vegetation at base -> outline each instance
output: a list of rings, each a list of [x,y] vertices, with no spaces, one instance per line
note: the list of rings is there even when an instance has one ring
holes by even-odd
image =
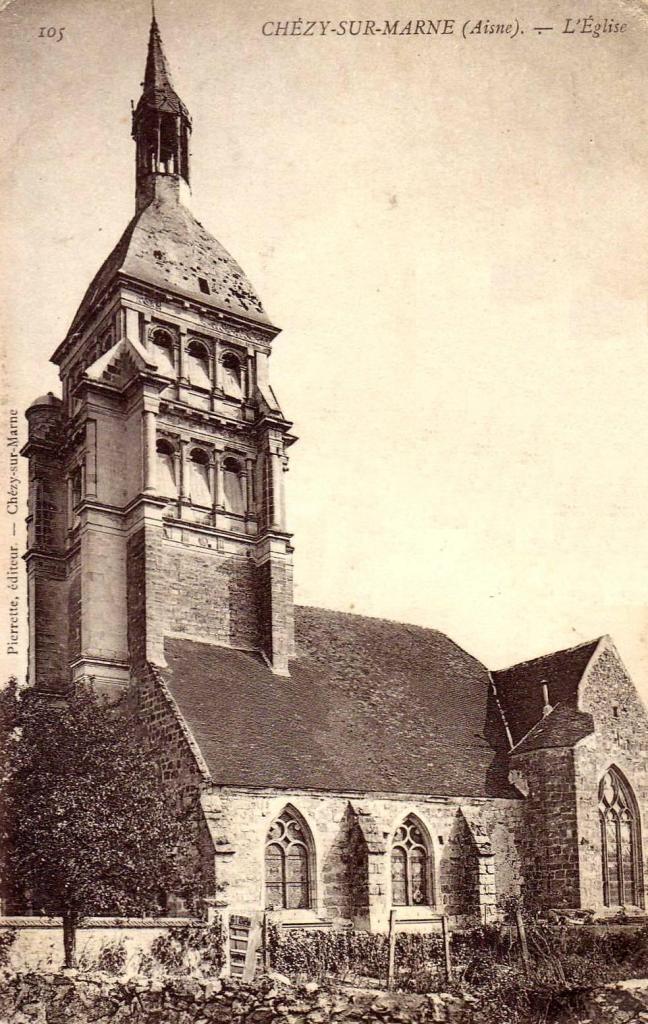
[[[0,933],[0,968],[5,968],[9,965],[10,955],[10,951],[16,940],[16,929],[12,927],[8,927],[3,929]]]
[[[158,965],[165,974],[179,976],[207,976],[218,977],[224,961],[222,922],[218,919],[210,925],[188,925],[169,928],[164,934],[155,939],[151,947],[150,957],[145,961],[151,974]]]
[[[451,946],[453,973],[451,985],[446,984],[442,941],[438,935],[398,934],[395,952],[395,989],[404,992],[426,993],[447,990],[472,996],[476,1019],[492,1020],[502,1024],[537,1024],[571,1019],[595,986],[632,977],[648,977],[648,926],[599,929],[591,927],[547,924],[536,920],[527,923],[528,965],[523,962],[515,933],[509,926],[488,926],[452,935]],[[331,982],[371,979],[384,986],[387,974],[388,937],[364,932],[291,930],[283,932],[271,925],[268,937],[269,964],[277,971],[295,979],[313,978]]]
[[[3,871],[15,888],[14,899],[28,898],[34,911],[63,917],[66,965],[74,966],[76,929],[82,918],[90,915],[133,916],[163,912],[165,893],[176,893],[190,904],[199,895],[200,873],[198,865],[195,809],[190,805],[184,807],[178,796],[164,788],[155,759],[144,742],[139,723],[127,699],[109,702],[83,686],[56,697],[27,688],[22,690],[13,683],[0,692],[0,846],[5,852]]]
[[[126,945],[123,939],[103,943],[95,957],[84,951],[78,957],[78,969],[83,972],[91,972],[98,971],[112,975],[121,975],[125,968],[127,957]]]

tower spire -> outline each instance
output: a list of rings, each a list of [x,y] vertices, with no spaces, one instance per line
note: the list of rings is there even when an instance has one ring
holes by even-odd
[[[189,137],[191,130],[191,119],[188,111],[175,89],[166,57],[156,16],[153,0],[147,57],[142,92],[133,114],[132,134],[137,144],[136,170],[138,210],[150,202],[156,191],[155,184],[158,175],[184,180],[189,185]]]

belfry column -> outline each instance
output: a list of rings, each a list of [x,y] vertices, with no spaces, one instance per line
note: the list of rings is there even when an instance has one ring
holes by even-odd
[[[154,409],[145,407],[142,414],[143,454],[143,492],[149,494],[155,494],[157,490],[156,485],[156,415]]]

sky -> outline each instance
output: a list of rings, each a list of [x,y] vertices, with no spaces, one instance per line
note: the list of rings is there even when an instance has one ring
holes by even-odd
[[[254,1],[157,0],[157,15],[177,90],[192,113],[192,210],[243,266],[281,332],[274,345],[270,379],[300,440],[292,449],[287,498],[295,545],[296,601],[440,628],[492,669],[610,633],[644,697],[648,699],[648,429],[647,264],[646,20],[638,3],[593,4],[591,14],[627,25],[623,33],[563,32],[573,4],[489,3],[489,20],[513,26],[507,35],[471,31],[485,14],[482,4],[401,0]],[[59,385],[49,357],[66,332],[87,284],[134,212],[134,146],[130,136],[130,102],[139,98],[151,8],[134,0],[13,0],[0,12],[4,207],[0,301],[4,323],[3,377],[8,407],[23,411],[32,398]],[[275,24],[301,19],[347,22],[346,34],[276,35]],[[408,19],[455,19],[452,34],[406,34]],[[399,36],[365,33],[367,19],[399,21]],[[24,671],[26,628],[19,657],[5,657],[0,671]],[[62,38],[40,37],[47,27],[63,28]],[[360,19],[363,35],[350,36],[348,22]]]

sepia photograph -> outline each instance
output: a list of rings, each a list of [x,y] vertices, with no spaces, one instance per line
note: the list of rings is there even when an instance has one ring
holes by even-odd
[[[307,10],[290,0],[0,0],[4,149],[1,391],[5,457],[0,542],[3,584],[0,696],[0,1022],[10,1024],[353,1024],[629,1024],[648,1020],[648,272],[647,6],[640,0],[569,6],[564,0],[418,5],[411,0],[328,0]]]

